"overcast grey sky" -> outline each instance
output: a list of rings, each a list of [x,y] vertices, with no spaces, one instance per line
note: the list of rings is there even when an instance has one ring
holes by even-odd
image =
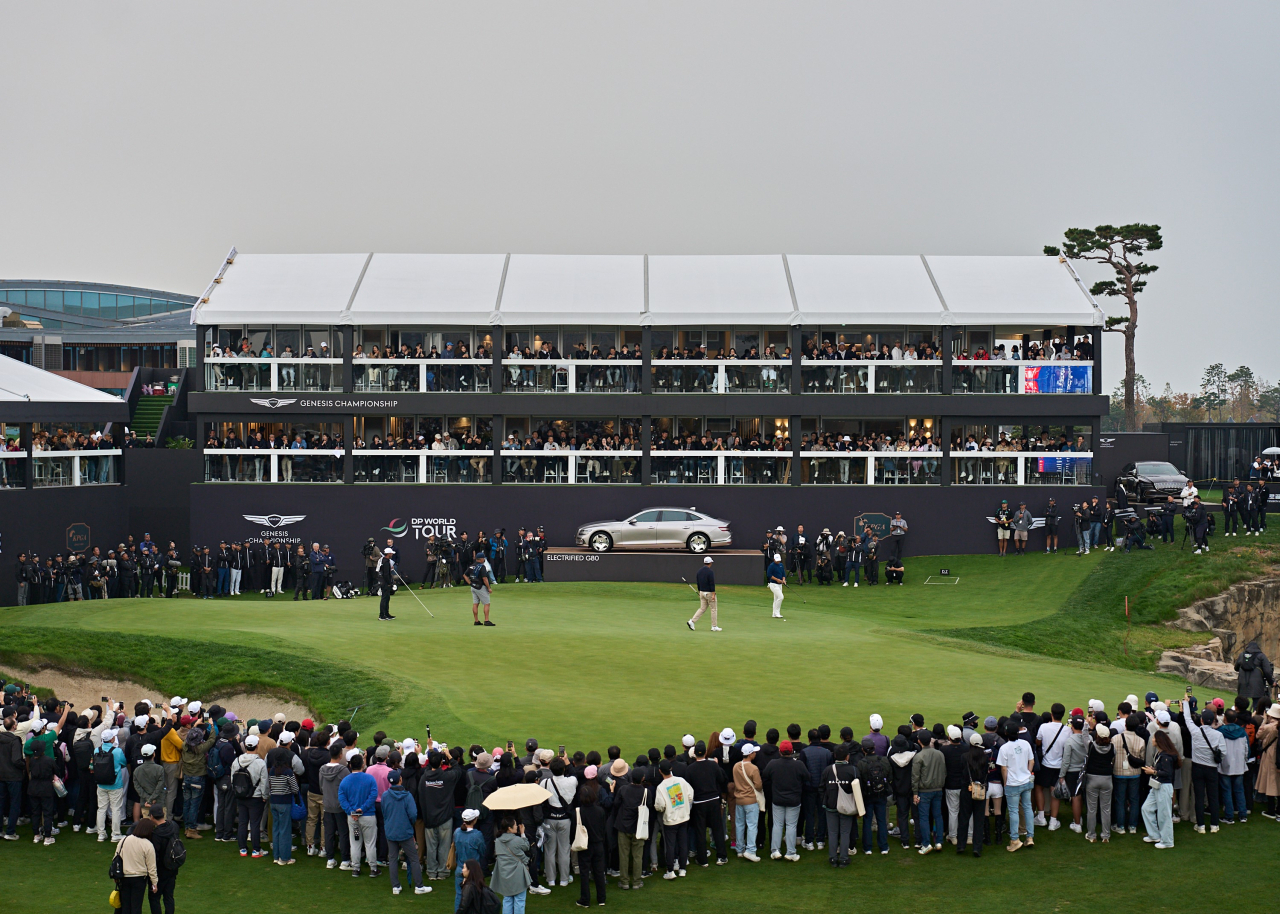
[[[280,2],[31,4],[0,0],[3,218],[0,222],[0,277],[107,281],[198,294],[232,244],[251,252],[325,251],[1029,254],[1059,240],[1066,226],[1143,221],[1160,223],[1167,237],[1140,324],[1139,368],[1154,384],[1192,388],[1208,362],[1246,363],[1270,379],[1280,374],[1272,255],[1280,85],[1280,5],[1269,3],[892,3],[815,2],[463,3]],[[1107,385],[1121,374],[1119,336],[1107,335]]]

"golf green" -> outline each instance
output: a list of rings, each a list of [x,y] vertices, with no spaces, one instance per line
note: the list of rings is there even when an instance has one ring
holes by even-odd
[[[1071,556],[917,558],[904,587],[788,587],[783,621],[770,619],[770,593],[763,587],[725,587],[719,591],[721,632],[713,633],[705,616],[694,633],[684,625],[698,604],[686,584],[507,584],[494,591],[492,629],[472,625],[469,590],[399,592],[392,601],[393,622],[379,622],[373,598],[316,603],[248,596],[208,601],[121,600],[8,609],[0,613],[11,646],[5,659],[40,657],[200,697],[201,676],[217,695],[263,685],[312,696],[330,719],[360,705],[354,721],[365,734],[384,728],[394,739],[422,736],[428,724],[437,740],[493,746],[536,736],[542,744],[587,750],[617,743],[629,757],[647,749],[756,719],[762,727],[849,725],[861,736],[872,712],[883,714],[889,731],[917,710],[929,721],[956,722],[964,711],[1007,715],[1027,689],[1046,707],[1056,700],[1074,706],[1099,697],[1111,708],[1130,693],[1180,694],[1183,683],[1150,673],[1042,656],[954,636],[955,630],[1043,626],[1071,611],[1073,594],[1100,568],[1123,571],[1120,561],[1155,562],[1150,554]],[[1173,906],[1203,885],[1194,874],[1208,871],[1247,892],[1257,861],[1274,840],[1275,822],[1259,817],[1205,837],[1180,824],[1175,850],[1156,852],[1134,835],[1093,846],[1068,830],[1037,834],[1036,847],[1013,854],[991,847],[981,861],[951,851],[923,859],[891,842],[891,855],[860,857],[846,871],[829,870],[824,852],[806,853],[799,863],[731,861],[671,883],[650,879],[642,892],[609,891],[609,907],[639,912],[768,910],[850,902],[940,905],[959,912],[990,912],[1034,904],[1046,910]],[[386,882],[324,870],[314,857],[286,869],[238,857],[233,848],[206,840],[194,843],[179,880],[178,910],[210,904],[259,912],[453,910],[452,883],[436,883],[432,895],[392,897]],[[12,891],[57,910],[88,910],[106,904],[109,846],[65,829],[54,847],[8,844]],[[577,885],[529,901],[529,910],[567,911],[577,896]],[[1114,622],[1099,637],[1116,638]]]

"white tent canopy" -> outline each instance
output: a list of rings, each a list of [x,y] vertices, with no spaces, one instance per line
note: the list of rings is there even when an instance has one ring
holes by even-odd
[[[537,326],[596,324],[659,327],[751,323],[763,326],[921,326],[994,324],[1013,327],[1098,326],[1103,316],[1066,263],[1041,256],[711,255],[356,254],[274,255],[238,254],[191,316],[196,324],[231,326],[252,324]]]
[[[61,404],[108,404],[117,405],[123,403],[120,397],[103,392],[42,369],[5,356],[0,356],[0,403]]]

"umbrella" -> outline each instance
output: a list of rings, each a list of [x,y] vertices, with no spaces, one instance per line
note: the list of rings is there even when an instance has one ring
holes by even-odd
[[[1273,456],[1280,455],[1280,447],[1271,447],[1264,450],[1263,453],[1264,455]]]
[[[485,807],[495,810],[515,810],[539,805],[550,799],[551,793],[539,785],[522,783],[502,788],[497,790],[482,802]]]

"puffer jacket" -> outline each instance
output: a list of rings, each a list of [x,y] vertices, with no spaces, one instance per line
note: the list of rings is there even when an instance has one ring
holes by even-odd
[[[1269,684],[1274,681],[1274,671],[1272,663],[1261,651],[1256,641],[1251,641],[1246,645],[1245,649],[1235,662],[1234,667],[1238,674],[1237,695],[1253,699],[1267,697]]]
[[[156,761],[144,761],[135,768],[132,775],[134,787],[141,803],[144,808],[161,801],[164,790],[164,769]]]

